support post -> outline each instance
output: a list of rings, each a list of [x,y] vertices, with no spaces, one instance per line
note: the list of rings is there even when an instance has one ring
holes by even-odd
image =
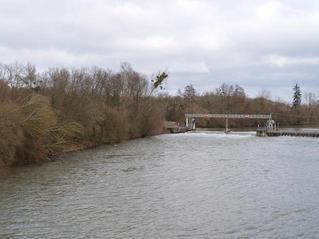
[[[228,126],[228,116],[226,119],[226,131],[224,132],[228,132],[229,131]]]
[[[193,117],[191,121],[192,121],[192,129],[195,130],[196,128],[195,123],[195,119]]]

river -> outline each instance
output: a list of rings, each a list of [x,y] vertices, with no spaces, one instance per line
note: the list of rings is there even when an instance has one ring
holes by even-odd
[[[60,160],[41,165],[17,168],[4,178],[0,179],[0,239],[22,238],[39,239],[48,238],[220,238],[319,238],[319,139],[290,137],[262,138],[255,137],[253,131],[227,134],[205,131],[181,134],[170,134],[135,140],[112,146],[105,146],[95,149],[71,154]]]

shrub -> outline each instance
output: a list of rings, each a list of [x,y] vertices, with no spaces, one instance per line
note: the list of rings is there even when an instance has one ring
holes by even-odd
[[[0,104],[0,129],[2,136],[0,140],[0,158],[3,163],[8,166],[42,161],[47,156],[56,152],[62,151],[68,144],[74,143],[81,138],[82,127],[77,123],[72,122],[62,124],[58,122],[57,114],[54,111],[52,107],[48,104],[48,100],[44,97],[38,96],[30,96],[26,103],[20,106],[14,103],[4,103]]]
[[[0,164],[10,166],[15,164],[17,160],[17,150],[23,148],[24,138],[23,130],[20,124],[20,119],[22,118],[21,113],[18,109],[19,109],[17,105],[13,103],[2,103],[0,106],[0,130],[1,134],[0,141]]]

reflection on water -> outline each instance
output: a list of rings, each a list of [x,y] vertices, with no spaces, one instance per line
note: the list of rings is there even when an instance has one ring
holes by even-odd
[[[165,238],[187,237],[192,238],[236,238],[240,237],[261,238],[316,238],[319,232],[319,210],[318,206],[319,194],[319,139],[309,138],[279,137],[273,138],[256,138],[254,132],[236,132],[230,133],[201,131],[175,135],[163,135],[145,139],[131,141],[115,146],[107,146],[70,155],[65,159],[43,165],[14,169],[8,178],[0,180],[0,238]]]

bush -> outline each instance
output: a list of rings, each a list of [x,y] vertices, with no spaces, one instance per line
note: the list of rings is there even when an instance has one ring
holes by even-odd
[[[97,125],[99,126],[99,131],[97,134],[97,139],[99,143],[116,143],[120,142],[125,139],[128,139],[128,133],[129,123],[127,119],[127,115],[125,110],[124,109],[116,110],[112,108],[108,107],[105,107],[103,111],[100,113],[100,117],[97,121]]]
[[[99,68],[69,70],[64,68],[51,69],[39,74],[31,64],[25,66],[20,64],[8,65],[0,65],[0,131],[1,135],[0,144],[0,165],[13,165],[40,162],[51,156],[61,152],[107,143],[117,143],[127,139],[142,137],[162,132],[163,112],[159,106],[152,101],[151,95],[168,75],[160,74],[153,83],[153,87],[149,85],[144,76],[134,71],[129,64],[123,64],[120,71],[116,73]]]
[[[9,166],[14,165],[18,159],[17,158],[17,151],[23,148],[24,141],[24,137],[23,130],[20,124],[20,119],[21,121],[22,116],[17,105],[12,103],[2,103],[0,106],[0,130],[1,134],[0,141],[0,160],[1,164]]]
[[[78,124],[73,122],[61,124],[58,121],[57,115],[49,104],[46,98],[39,96],[32,96],[21,107],[14,103],[6,103],[0,104],[0,129],[2,136],[0,140],[0,158],[3,163],[8,166],[41,161],[50,155],[63,150],[68,144],[75,143],[77,139],[81,138],[82,127]]]

